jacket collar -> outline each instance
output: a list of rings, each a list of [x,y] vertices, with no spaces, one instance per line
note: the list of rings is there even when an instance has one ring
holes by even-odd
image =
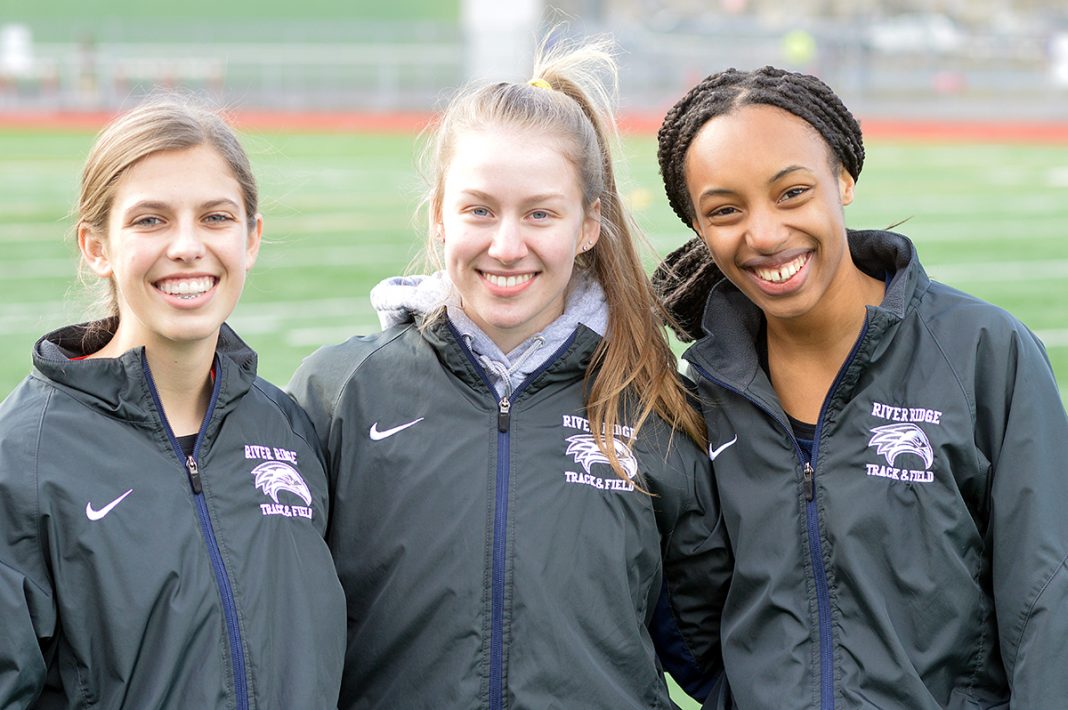
[[[521,393],[528,394],[555,383],[581,380],[585,375],[586,368],[601,339],[600,334],[579,323],[571,337],[567,338],[529,377]],[[434,350],[444,366],[472,388],[495,393],[494,387],[476,357],[464,342],[462,336],[446,317],[439,315],[432,322],[421,327],[423,337]]]
[[[720,274],[708,293],[701,322],[703,337],[685,352],[683,358],[710,373],[714,372],[725,384],[740,391],[747,390],[763,374],[759,364],[756,342],[763,322],[763,314],[747,297]],[[884,298],[880,305],[869,309],[869,334],[877,334],[904,318],[929,285],[929,280],[918,260],[913,243],[904,236],[891,232],[871,230],[849,230],[847,235],[851,256],[858,267],[876,278],[889,278]]]
[[[159,421],[153,402],[149,383],[145,376],[144,347],[131,349],[117,358],[74,359],[97,351],[112,338],[117,322],[114,318],[96,322],[67,326],[42,336],[35,345],[32,356],[35,371],[84,404],[107,415],[131,422],[156,427]],[[219,335],[214,365],[216,378],[221,379],[218,399],[215,406],[216,414],[226,413],[249,389],[256,376],[257,356],[228,325],[223,324]]]

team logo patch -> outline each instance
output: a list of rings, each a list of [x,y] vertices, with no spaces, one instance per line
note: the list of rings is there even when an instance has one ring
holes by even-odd
[[[909,423],[893,424],[876,427],[871,430],[872,436],[867,445],[876,447],[876,452],[884,457],[889,465],[893,466],[899,455],[911,453],[923,460],[925,467],[929,468],[933,462],[933,451],[925,433],[917,425]]]
[[[573,457],[576,463],[582,466],[586,473],[590,473],[591,466],[596,463],[601,463],[611,466],[610,460],[598,447],[592,434],[579,434],[567,438],[568,446],[565,453]],[[614,452],[620,464],[629,479],[633,479],[637,473],[637,461],[630,449],[623,441],[613,438]]]
[[[638,461],[623,437],[633,436],[633,432],[630,427],[617,426],[613,439],[614,452],[628,479],[624,480],[615,474],[608,458],[598,447],[593,435],[589,433],[574,434],[565,438],[567,444],[565,454],[571,457],[577,465],[581,466],[583,472],[564,471],[565,483],[584,485],[603,490],[624,491],[633,491],[636,485],[631,481],[638,475]],[[581,417],[568,415],[563,417],[563,425],[568,428],[578,429],[589,432],[589,421]],[[592,471],[596,464],[603,464],[604,476],[598,476]]]
[[[270,447],[245,445],[245,451],[247,459],[266,459],[251,470],[254,486],[274,502],[260,504],[262,516],[279,516],[311,519],[313,515],[312,503],[313,497],[309,488],[296,468],[296,454],[292,451]],[[287,494],[287,498],[279,499],[281,493]],[[295,504],[294,498],[301,501],[303,505]]]
[[[866,463],[866,472],[868,476],[878,477],[915,483],[928,483],[933,481],[934,450],[926,433],[916,422],[937,426],[941,424],[942,411],[923,408],[898,407],[875,402],[871,415],[894,423],[872,427],[867,445],[874,448],[876,454],[882,456],[887,465]],[[914,466],[921,462],[923,468],[903,468],[910,463]]]

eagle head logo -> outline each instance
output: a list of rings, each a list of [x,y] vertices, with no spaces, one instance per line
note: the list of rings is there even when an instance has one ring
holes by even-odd
[[[610,461],[598,447],[594,438],[591,434],[580,434],[567,437],[568,446],[565,453],[572,456],[577,463],[582,466],[586,473],[590,473],[591,466],[595,463],[603,463],[610,466]],[[629,447],[617,438],[613,438],[614,450],[617,459],[629,478],[633,479],[638,473],[638,462]]]
[[[923,430],[915,424],[909,423],[898,423],[872,428],[872,436],[867,446],[875,446],[877,453],[884,456],[889,465],[893,466],[896,458],[902,453],[911,453],[923,460],[926,468],[930,468],[933,463],[934,457],[932,448]]]
[[[291,493],[302,499],[309,507],[312,502],[312,494],[297,470],[285,463],[278,461],[267,461],[256,466],[251,472],[254,477],[254,483],[265,495],[270,496],[274,502],[278,504],[278,493],[283,490]]]

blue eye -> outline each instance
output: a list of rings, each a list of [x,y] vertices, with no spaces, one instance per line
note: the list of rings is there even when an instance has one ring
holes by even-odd
[[[133,226],[148,227],[157,226],[163,222],[160,218],[153,216],[145,216],[135,220],[131,223]]]
[[[536,210],[530,213],[531,219],[537,220],[541,220],[548,219],[550,215],[548,212],[541,210]]]
[[[488,209],[484,207],[475,207],[470,210],[471,214],[481,217],[485,217],[491,215]]]

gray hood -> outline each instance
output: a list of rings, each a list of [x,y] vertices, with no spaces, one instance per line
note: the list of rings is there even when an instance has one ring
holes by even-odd
[[[533,335],[510,352],[505,354],[462,309],[459,297],[445,273],[440,271],[433,274],[395,277],[384,280],[372,289],[370,297],[383,328],[414,321],[416,316],[425,316],[442,307],[446,306],[448,319],[486,370],[499,396],[506,396],[562,346],[581,323],[603,337],[607,331],[608,309],[603,290],[598,281],[586,272],[576,270],[569,284],[564,313],[542,331]]]

